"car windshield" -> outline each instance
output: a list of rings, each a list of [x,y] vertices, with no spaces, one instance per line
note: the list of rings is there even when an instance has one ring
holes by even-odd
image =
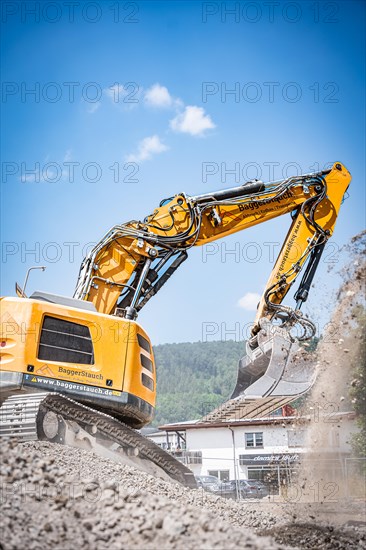
[[[256,486],[257,488],[258,484],[257,481],[253,480],[239,480],[236,482],[235,480],[231,480],[230,483],[234,485],[238,482],[239,486],[244,487],[252,486],[252,487]]]
[[[202,476],[201,475],[200,480],[206,483],[217,483],[218,485],[219,481],[218,478],[217,478],[213,476]]]

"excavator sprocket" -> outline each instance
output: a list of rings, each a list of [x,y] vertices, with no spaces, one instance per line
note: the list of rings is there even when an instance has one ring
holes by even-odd
[[[238,376],[235,388],[232,394],[231,399],[241,396],[249,398],[276,397],[286,397],[304,394],[311,388],[315,380],[315,368],[313,363],[295,339],[291,337],[288,331],[278,326],[272,325],[268,320],[263,320],[261,329],[258,334],[257,339],[258,346],[252,350],[248,342],[246,348],[247,354],[239,362]]]
[[[104,413],[97,411],[57,393],[33,393],[8,397],[0,409],[0,436],[15,437],[20,441],[38,440],[67,445],[73,447],[91,450],[97,454],[127,464],[157,477],[169,480],[173,480],[192,488],[196,487],[196,483],[193,473],[180,462],[153,442],[123,423]]]

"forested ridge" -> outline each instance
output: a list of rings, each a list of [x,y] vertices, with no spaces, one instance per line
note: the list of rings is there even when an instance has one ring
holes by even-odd
[[[223,341],[166,344],[153,347],[157,368],[157,406],[156,415],[153,425],[157,426],[166,423],[197,419],[219,405],[229,397],[234,387],[236,382],[239,359],[245,354],[245,342]]]

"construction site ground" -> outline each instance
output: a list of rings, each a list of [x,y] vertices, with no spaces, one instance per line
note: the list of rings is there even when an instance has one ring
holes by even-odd
[[[342,508],[326,507],[320,503],[285,503],[278,498],[274,501],[234,501],[210,494],[200,489],[189,489],[173,482],[164,481],[132,468],[95,455],[88,451],[42,442],[21,443],[5,440],[2,445],[1,468],[1,546],[2,550],[85,549],[157,549],[164,548],[187,549],[235,548],[258,549],[302,548],[333,549],[366,548],[366,532],[363,513],[364,502],[353,501],[345,502]]]

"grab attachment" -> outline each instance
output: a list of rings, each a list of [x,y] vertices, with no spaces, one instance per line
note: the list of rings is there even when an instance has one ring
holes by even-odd
[[[251,398],[256,398],[270,396],[294,396],[303,394],[311,388],[315,380],[315,373],[314,362],[308,360],[307,354],[299,345],[297,340],[293,338],[287,330],[273,324],[266,319],[261,319],[261,329],[258,333],[257,338],[258,347],[252,349],[248,342],[246,348],[247,355],[240,360],[236,386],[230,399],[240,396]]]

